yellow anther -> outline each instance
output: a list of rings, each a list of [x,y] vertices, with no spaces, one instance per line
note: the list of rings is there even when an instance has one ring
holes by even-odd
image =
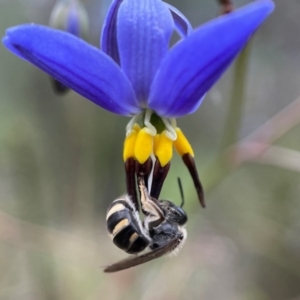
[[[194,153],[192,148],[190,144],[187,139],[179,127],[176,128],[177,138],[175,142],[174,140],[174,146],[179,155],[182,156],[187,153],[194,157]]]
[[[165,129],[160,135],[159,141],[154,153],[155,153],[155,155],[158,159],[160,163],[160,164],[163,168],[171,159],[173,154],[173,141],[167,137],[167,132]]]
[[[153,148],[153,152],[156,153],[160,138],[160,134],[156,134],[154,137],[153,143],[154,141]]]
[[[139,132],[135,130],[131,130],[131,131],[126,137],[124,143],[123,153],[123,157],[124,163],[128,158],[133,157],[134,157],[134,148],[135,146],[138,133]]]
[[[150,131],[146,128],[142,128],[138,133],[135,144],[134,151],[134,155],[138,162],[141,164],[145,163],[148,158],[150,157],[153,152],[153,136],[148,132]]]

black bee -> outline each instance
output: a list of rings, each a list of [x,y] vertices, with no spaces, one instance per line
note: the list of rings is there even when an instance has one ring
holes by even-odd
[[[142,210],[145,215],[143,223],[140,219],[139,213],[128,195],[116,199],[111,205],[108,210],[106,219],[108,231],[114,243],[121,249],[130,254],[137,254],[143,251],[147,246],[152,250],[140,255],[135,255],[108,266],[104,270],[104,272],[115,272],[130,268],[147,262],[169,253],[177,253],[185,241],[187,234],[183,226],[187,221],[187,216],[182,208],[184,201],[182,196],[182,203],[180,207],[167,200],[157,200],[149,195],[143,180],[141,180],[139,186],[141,197]]]

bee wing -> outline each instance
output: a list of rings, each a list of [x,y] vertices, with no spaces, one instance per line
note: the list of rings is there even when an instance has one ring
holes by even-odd
[[[128,258],[108,266],[104,269],[104,272],[108,273],[120,271],[145,263],[160,257],[168,253],[178,246],[177,245],[181,242],[178,238],[174,238],[174,239],[164,246],[148,252],[142,255],[134,256],[132,256]]]

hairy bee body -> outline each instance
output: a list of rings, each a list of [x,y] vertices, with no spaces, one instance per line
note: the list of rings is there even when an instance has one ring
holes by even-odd
[[[108,210],[106,218],[107,222],[107,228],[111,238],[116,246],[130,254],[134,254],[138,253],[142,251],[149,245],[150,241],[149,237],[145,231],[142,225],[135,207],[131,200],[126,194],[124,197],[116,199],[117,200],[113,201]]]
[[[187,221],[187,216],[182,208],[167,200],[158,200],[150,196],[142,179],[139,186],[140,188],[140,198],[142,207],[142,211],[144,215],[143,223],[141,222],[139,213],[129,195],[125,195],[113,201],[109,208],[106,216],[108,232],[115,245],[126,252],[132,254],[137,254],[143,251],[147,246],[152,250],[142,254],[129,257],[128,259],[122,260],[105,268],[104,272],[114,272],[126,269],[142,264],[170,253],[177,253],[183,245],[187,235],[185,228],[182,227]]]

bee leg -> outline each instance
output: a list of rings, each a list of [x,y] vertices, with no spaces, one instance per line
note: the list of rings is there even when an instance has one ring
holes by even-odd
[[[140,179],[143,179],[145,187],[148,188],[148,180],[151,173],[153,163],[151,157],[150,157],[142,164],[137,161],[136,162],[136,173],[138,180],[139,183]]]
[[[161,207],[156,199],[150,196],[143,180],[144,179],[140,179],[139,184],[140,191],[141,195],[141,199],[142,209],[146,216],[145,221],[145,226],[147,229],[150,228],[155,227],[162,223],[165,219],[165,213],[163,209]]]

